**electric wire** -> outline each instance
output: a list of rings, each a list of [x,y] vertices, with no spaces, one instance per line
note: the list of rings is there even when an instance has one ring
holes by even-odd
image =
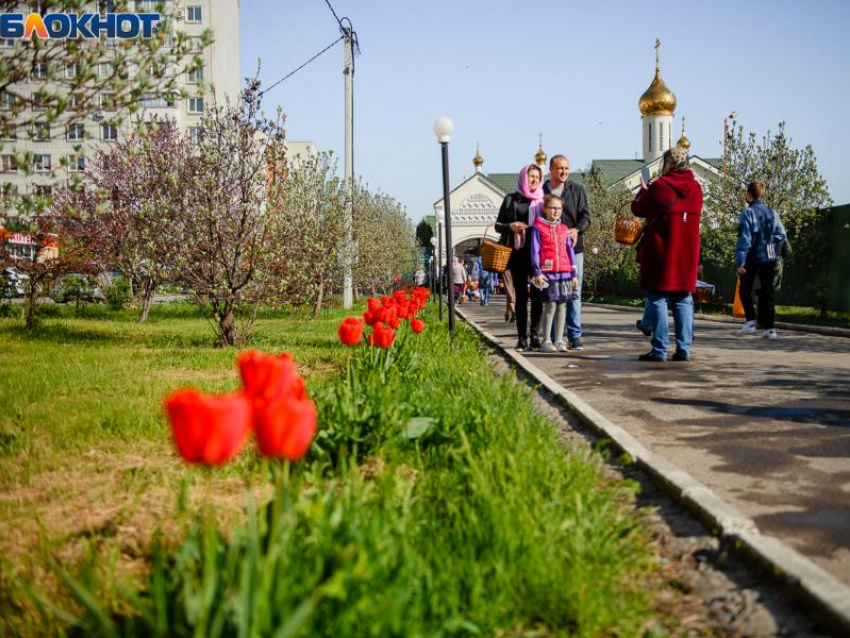
[[[340,36],[340,37],[297,68],[285,76],[262,91],[261,96],[273,88],[274,88],[292,76],[329,50],[344,38],[344,36]]]
[[[325,0],[326,3],[340,27],[341,30],[342,28],[341,21],[336,12],[332,6],[329,0]]]

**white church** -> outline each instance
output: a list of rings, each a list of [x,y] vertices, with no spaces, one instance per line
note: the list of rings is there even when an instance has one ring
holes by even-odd
[[[638,191],[642,169],[647,166],[651,177],[660,174],[663,153],[673,145],[672,132],[674,114],[677,103],[675,95],[660,78],[659,52],[660,41],[656,40],[656,66],[654,79],[638,101],[641,118],[643,149],[643,159],[601,159],[592,161],[590,170],[597,171],[608,188],[621,184],[633,192]],[[484,174],[481,169],[484,161],[477,150],[473,162],[475,173],[450,192],[453,253],[478,255],[478,248],[484,237],[494,239],[498,237],[492,226],[496,218],[502,201],[507,194],[516,190],[517,173],[496,173]],[[702,158],[691,154],[690,167],[705,190],[706,183],[721,174],[723,158]],[[434,215],[426,218],[441,243],[445,248],[444,216],[444,199],[434,202]],[[534,159],[548,180],[547,155],[542,148],[542,140]],[[683,117],[681,136],[675,144],[687,150],[692,145],[686,136]],[[583,174],[571,171],[569,181],[583,183]],[[446,252],[443,247],[443,264]]]

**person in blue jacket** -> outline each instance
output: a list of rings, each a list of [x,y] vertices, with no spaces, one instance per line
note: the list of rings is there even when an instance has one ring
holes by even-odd
[[[763,337],[770,339],[778,339],[775,327],[775,317],[774,280],[777,270],[777,264],[782,246],[787,240],[786,232],[777,213],[763,201],[766,188],[764,182],[754,181],[747,185],[747,200],[749,205],[741,214],[739,220],[738,240],[735,251],[735,261],[740,280],[740,297],[745,310],[746,322],[742,328],[736,332],[739,336],[757,333],[757,321],[764,330]],[[758,316],[753,301],[753,287],[757,277],[761,285],[758,291]]]

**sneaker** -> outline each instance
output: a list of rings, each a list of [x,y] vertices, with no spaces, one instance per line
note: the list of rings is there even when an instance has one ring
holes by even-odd
[[[547,340],[542,346],[541,351],[545,353],[552,353],[557,352],[557,348],[552,342]]]
[[[665,357],[657,355],[651,352],[638,356],[638,361],[649,362],[665,362]]]
[[[677,350],[672,357],[672,361],[682,362],[689,361],[690,358],[689,355],[681,351]]]
[[[524,352],[529,350],[527,339],[525,337],[521,337],[518,341],[515,350],[520,352]]]
[[[764,331],[763,336],[765,338],[773,340],[778,339],[778,335],[775,329],[769,329]]]
[[[579,336],[569,341],[569,349],[579,351],[583,350],[583,345]]]
[[[746,335],[755,334],[757,329],[755,321],[747,321],[736,333],[736,335]]]
[[[652,331],[644,327],[641,319],[637,319],[635,323],[637,330],[640,331],[643,335],[648,337],[652,335]]]
[[[535,351],[541,350],[541,343],[538,336],[532,333],[530,340],[530,348]]]
[[[558,341],[553,344],[558,352],[567,352],[569,348],[567,343],[563,341]]]

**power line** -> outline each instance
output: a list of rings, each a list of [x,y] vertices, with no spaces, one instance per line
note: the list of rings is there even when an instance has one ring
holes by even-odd
[[[339,25],[341,30],[342,30],[342,26],[341,21],[331,4],[329,0],[325,0],[326,3],[328,7],[334,16],[334,17]]]
[[[340,36],[339,38],[294,70],[261,92],[261,96],[270,90],[283,82],[305,67],[310,63],[329,50],[336,44],[342,40],[343,40],[344,36]]]

